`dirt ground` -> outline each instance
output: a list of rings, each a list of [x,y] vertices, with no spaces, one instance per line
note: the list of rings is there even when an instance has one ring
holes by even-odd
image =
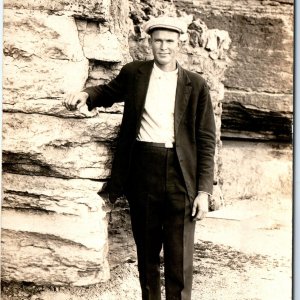
[[[291,299],[292,287],[292,200],[285,197],[278,197],[278,199],[248,199],[240,200],[217,211],[211,212],[205,220],[197,223],[195,244],[193,300],[284,300]],[[2,291],[1,300],[21,300],[25,299],[36,300],[136,300],[140,299],[139,285],[137,275],[136,260],[130,256],[123,264],[114,267],[111,271],[111,280],[105,283],[92,286],[71,288],[63,287],[37,287],[30,284],[25,284],[2,283]]]

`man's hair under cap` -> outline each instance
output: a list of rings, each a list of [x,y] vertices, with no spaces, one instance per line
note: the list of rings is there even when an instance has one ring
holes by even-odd
[[[187,25],[180,19],[176,17],[161,16],[156,18],[151,18],[149,21],[144,24],[144,30],[147,34],[151,34],[155,29],[165,29],[175,31],[181,34],[185,34],[187,31]]]

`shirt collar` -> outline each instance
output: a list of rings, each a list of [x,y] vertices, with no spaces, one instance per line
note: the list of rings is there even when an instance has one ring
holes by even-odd
[[[154,62],[153,66],[153,70],[157,75],[164,76],[174,76],[178,74],[178,68],[176,65],[176,69],[174,71],[170,71],[168,72],[161,70]]]

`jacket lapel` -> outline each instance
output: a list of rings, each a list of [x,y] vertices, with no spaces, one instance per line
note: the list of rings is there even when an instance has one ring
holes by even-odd
[[[140,125],[140,122],[145,104],[146,97],[150,79],[151,72],[152,72],[154,60],[151,61],[148,61],[139,68],[135,79],[136,81],[135,102],[137,122],[138,126]]]
[[[191,82],[183,68],[178,64],[178,77],[176,93],[175,104],[174,128],[175,130],[175,140],[177,135],[179,126],[180,123],[186,108],[191,92],[192,89]]]

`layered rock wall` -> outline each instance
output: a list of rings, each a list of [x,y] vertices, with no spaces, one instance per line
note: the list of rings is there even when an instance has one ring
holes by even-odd
[[[223,108],[222,119],[222,138],[238,139],[268,140],[290,142],[292,137],[293,85],[293,0],[278,1],[243,0],[233,1],[229,0],[217,1],[195,0],[175,0],[175,4],[181,11],[191,12],[205,22],[209,28],[217,28],[228,31],[232,41],[228,54],[233,63],[226,70],[224,83],[225,89],[224,99],[222,103]]]
[[[97,112],[89,114],[85,108],[82,112],[70,113],[62,105],[62,99],[67,92],[82,90],[90,75],[105,80],[114,75],[113,69],[117,70],[125,63],[131,59],[127,50],[128,20],[128,4],[124,1],[29,1],[6,1],[4,10],[3,113],[3,161],[2,254],[2,279],[10,281],[29,281],[37,284],[64,285],[86,285],[104,281],[109,278],[108,249],[108,239],[105,201],[96,194],[109,174],[111,155],[110,142],[115,139],[121,115],[102,113],[100,118]],[[95,74],[92,71],[96,62],[103,67],[103,72]]]

